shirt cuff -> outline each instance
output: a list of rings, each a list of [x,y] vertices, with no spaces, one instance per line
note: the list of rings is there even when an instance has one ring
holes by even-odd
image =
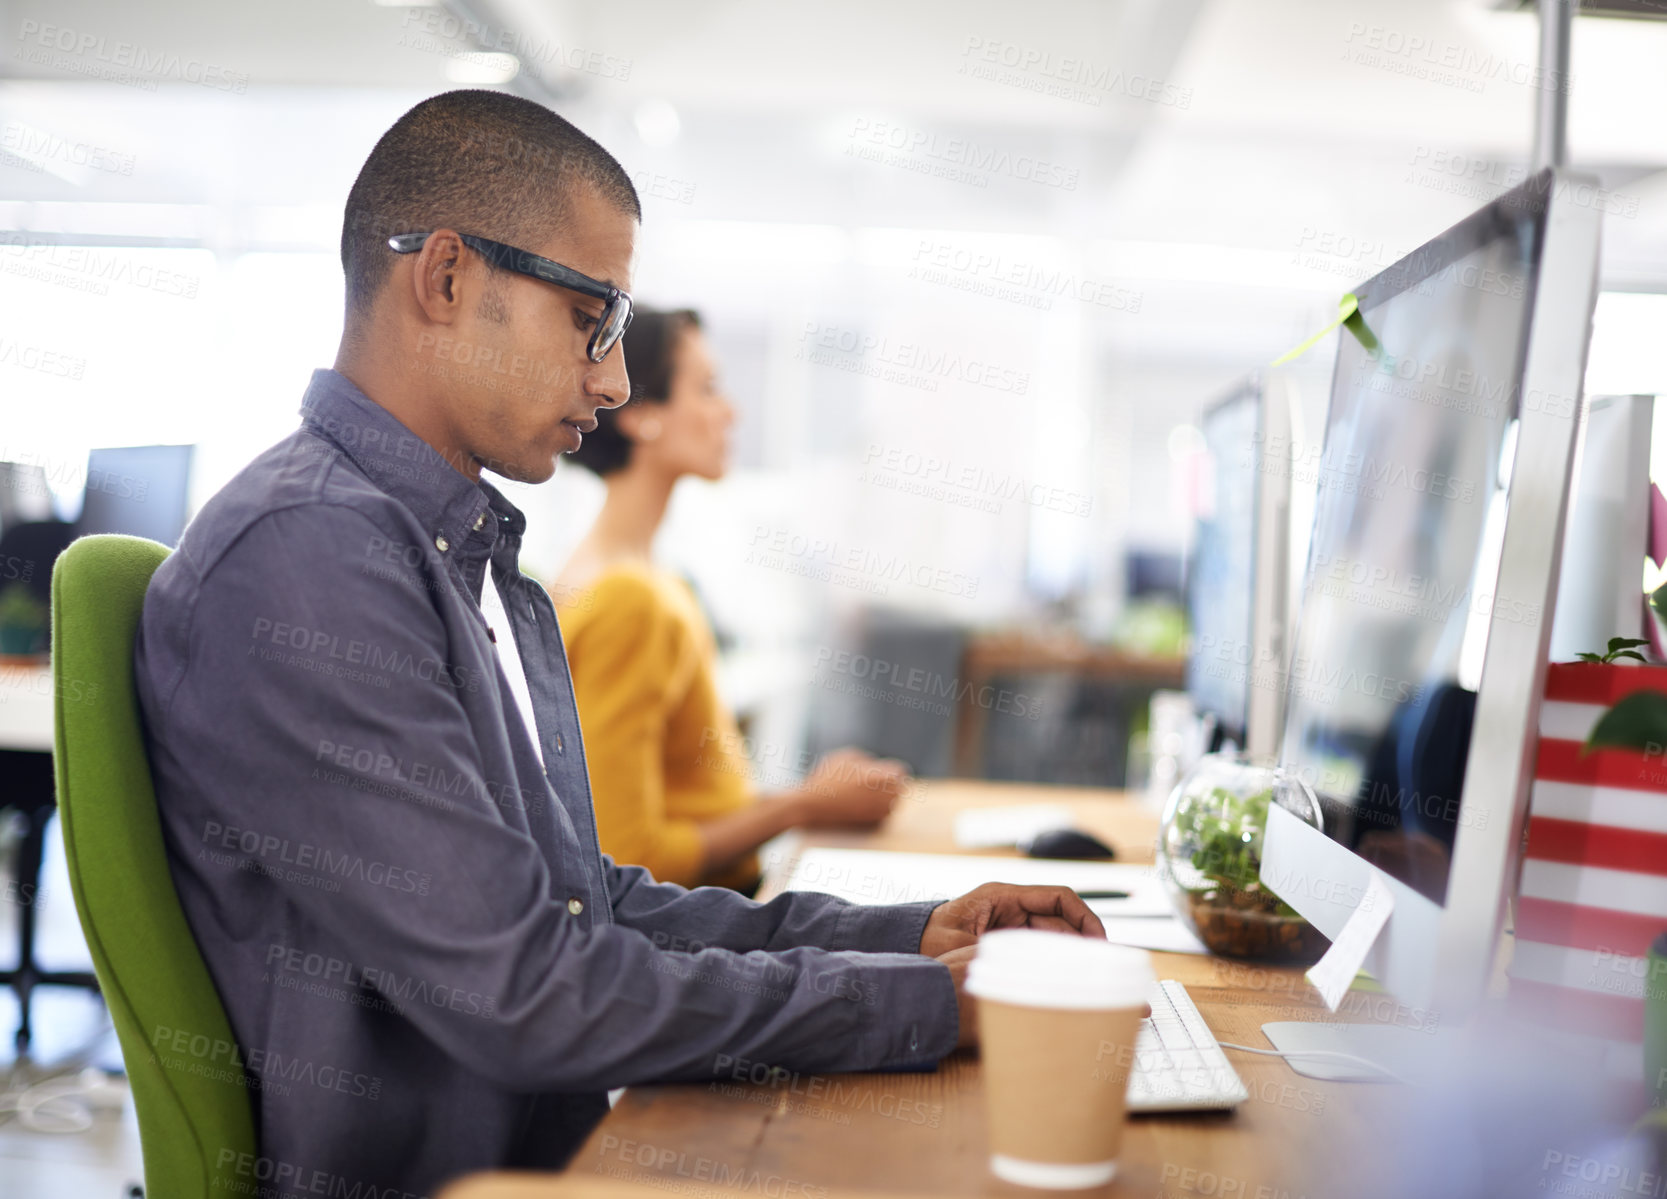
[[[922,936],[932,913],[944,900],[892,905],[861,905],[848,903],[838,914],[831,943],[823,946],[831,950],[882,953],[919,954]]]
[[[960,1035],[956,990],[949,969],[934,959],[918,956],[887,955],[868,971],[870,1026],[858,1037],[865,1069],[895,1071],[929,1069],[955,1049]]]

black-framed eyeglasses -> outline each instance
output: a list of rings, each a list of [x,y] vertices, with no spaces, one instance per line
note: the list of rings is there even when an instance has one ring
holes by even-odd
[[[603,301],[604,310],[589,340],[586,351],[591,362],[601,363],[624,335],[632,320],[633,308],[631,296],[618,288],[597,280],[552,260],[503,243],[467,234],[459,234],[461,241],[480,254],[496,267],[550,283]],[[431,233],[407,233],[390,237],[387,244],[396,253],[405,254],[420,251]]]

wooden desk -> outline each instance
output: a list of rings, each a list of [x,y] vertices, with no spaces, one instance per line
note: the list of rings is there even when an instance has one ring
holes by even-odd
[[[944,1061],[935,1073],[797,1076],[774,1085],[732,1081],[632,1087],[579,1150],[565,1174],[554,1177],[500,1174],[468,1180],[445,1191],[445,1199],[548,1199],[676,1192],[692,1195],[759,1194],[785,1199],[825,1199],[842,1194],[1036,1195],[997,1180],[988,1171],[980,1065],[976,1054],[962,1050]],[[1297,1075],[1279,1059],[1230,1055],[1253,1098],[1231,1115],[1138,1116],[1130,1120],[1117,1181],[1085,1195],[1224,1196],[1228,1199],[1279,1199],[1350,1194],[1323,1177],[1366,1115],[1367,1101],[1390,1089],[1320,1083]],[[1118,792],[931,780],[874,835],[814,833],[804,843],[930,852],[952,851],[952,816],[961,808],[1031,801],[1064,802],[1086,828],[1114,845],[1125,862],[1151,861],[1157,818]],[[1194,955],[1154,954],[1158,976],[1182,980],[1219,1039],[1261,1046],[1260,1024],[1271,1019],[1322,1019],[1326,1010],[1299,970],[1258,968]],[[778,877],[792,855],[784,854],[770,871]]]

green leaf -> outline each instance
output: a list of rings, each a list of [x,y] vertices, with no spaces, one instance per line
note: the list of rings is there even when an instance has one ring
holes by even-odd
[[[1647,752],[1660,752],[1667,744],[1667,693],[1655,691],[1637,691],[1624,697],[1600,717],[1583,747],[1583,754],[1598,748],[1624,748]]]
[[[1649,641],[1645,639],[1620,637],[1609,638],[1606,653],[1600,654],[1588,652],[1577,653],[1577,657],[1579,661],[1603,664],[1609,663],[1620,657],[1629,657],[1644,663],[1646,659],[1641,655],[1631,651],[1635,648],[1648,645]]]
[[[1649,601],[1651,607],[1662,619],[1667,619],[1667,583],[1664,584],[1651,593]]]

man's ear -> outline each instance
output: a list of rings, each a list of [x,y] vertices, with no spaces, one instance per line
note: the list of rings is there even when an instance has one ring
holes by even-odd
[[[463,268],[466,250],[458,233],[450,229],[439,229],[430,235],[412,263],[412,293],[414,300],[431,322],[444,325],[453,323],[462,309],[465,274]]]

